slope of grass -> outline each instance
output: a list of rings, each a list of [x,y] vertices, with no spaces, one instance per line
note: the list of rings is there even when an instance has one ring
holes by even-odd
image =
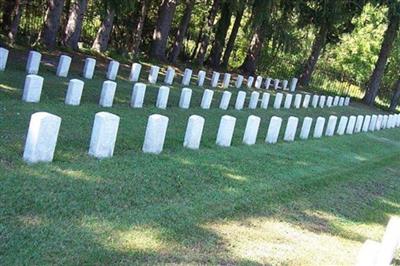
[[[154,107],[158,86],[147,86],[145,109],[132,109],[128,107],[132,85],[126,81],[129,69],[123,68],[120,74],[114,108],[105,109],[97,106],[105,66],[101,65],[94,80],[86,80],[81,106],[76,107],[66,106],[63,102],[69,78],[78,78],[82,63],[76,61],[68,80],[54,76],[56,58],[46,56],[39,72],[45,79],[41,102],[37,104],[28,104],[21,101],[23,83],[25,78],[23,58],[11,56],[7,70],[0,75],[0,261],[2,265],[21,264],[143,264],[167,263],[190,264],[207,263],[211,264],[334,265],[350,265],[354,263],[358,250],[366,239],[379,240],[390,215],[400,215],[400,129],[393,129],[370,133],[303,141],[265,145],[264,140],[269,119],[273,115],[281,116],[286,121],[290,115],[305,117],[379,113],[358,103],[348,107],[321,109],[260,110],[224,111],[217,109],[222,90],[216,90],[211,110],[199,109],[203,89],[193,85],[192,109],[184,110],[177,108],[181,86],[176,83],[171,90],[168,110],[159,110]],[[63,118],[54,163],[28,166],[21,159],[30,115],[37,111],[47,111]],[[121,117],[114,158],[99,161],[86,155],[94,116],[98,111],[109,111]],[[141,153],[141,148],[148,116],[154,113],[162,113],[170,118],[164,152],[158,156]],[[192,114],[204,116],[206,121],[201,147],[198,151],[185,150],[182,146],[187,119]],[[232,147],[223,149],[214,145],[220,117],[225,114],[236,116],[237,122]],[[257,144],[249,147],[241,144],[246,120],[251,113],[262,118]],[[231,108],[238,91],[232,88]],[[141,78],[148,77],[143,71]]]

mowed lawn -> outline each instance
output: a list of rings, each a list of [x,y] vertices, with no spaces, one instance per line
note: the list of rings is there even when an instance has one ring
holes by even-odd
[[[282,134],[289,116],[305,117],[369,114],[382,112],[354,103],[349,107],[267,110],[232,110],[238,89],[230,89],[233,93],[229,111],[218,110],[222,89],[216,89],[211,110],[199,109],[203,89],[192,85],[193,93],[191,108],[185,111],[178,108],[181,77],[177,77],[171,89],[168,110],[158,110],[154,105],[159,85],[147,86],[145,108],[133,109],[129,107],[132,84],[127,81],[129,71],[127,66],[120,70],[114,108],[99,108],[98,102],[105,71],[104,64],[98,68],[94,80],[86,80],[81,105],[75,108],[63,104],[69,78],[80,78],[81,61],[76,58],[68,79],[55,77],[56,57],[45,55],[39,74],[45,78],[41,101],[38,105],[25,103],[21,101],[25,72],[24,58],[10,54],[7,70],[0,74],[0,265],[82,264],[97,265],[122,264],[158,264],[171,263],[182,264],[305,265],[353,265],[363,242],[367,239],[380,240],[389,217],[400,213],[400,129],[389,129],[378,132],[329,137],[286,143],[281,140],[276,145],[266,145],[264,141],[270,116],[283,116]],[[60,116],[62,120],[54,161],[49,164],[26,165],[22,160],[23,148],[31,114],[38,111],[46,111]],[[99,161],[87,155],[94,115],[100,111],[108,111],[121,117],[114,158]],[[170,119],[163,153],[159,155],[143,154],[141,150],[148,116],[155,113],[166,115]],[[185,150],[182,146],[188,116],[194,114],[201,115],[206,119],[200,151]],[[231,148],[220,148],[214,144],[221,116],[226,114],[236,117],[237,121]],[[256,146],[246,146],[241,143],[247,118],[251,114],[260,116],[262,120]],[[143,65],[141,80],[147,79],[148,66]]]

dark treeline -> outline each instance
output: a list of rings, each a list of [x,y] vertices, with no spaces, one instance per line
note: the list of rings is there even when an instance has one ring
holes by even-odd
[[[318,62],[329,45],[340,45],[341,36],[352,32],[355,27],[355,22],[367,5],[379,6],[385,9],[386,22],[387,26],[382,34],[383,38],[373,69],[362,86],[365,90],[364,102],[370,105],[374,104],[380,90],[391,54],[397,42],[400,20],[400,0],[361,0],[357,1],[315,0],[115,0],[2,0],[2,31],[9,44],[18,43],[41,46],[51,49],[61,46],[76,50],[85,48],[100,52],[116,51],[120,54],[136,57],[146,56],[169,63],[186,62],[221,70],[234,69],[251,75],[264,70],[273,64],[282,53],[301,55],[301,60],[297,60],[291,68],[290,75],[299,77],[299,85],[303,87],[309,86]],[[394,110],[398,104],[400,96],[400,73],[396,73],[391,88],[391,109]]]

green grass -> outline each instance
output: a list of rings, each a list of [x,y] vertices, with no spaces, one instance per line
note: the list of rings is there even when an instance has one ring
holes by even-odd
[[[11,55],[7,70],[0,74],[0,259],[1,265],[29,264],[103,264],[195,264],[352,265],[364,240],[369,239],[380,240],[390,215],[400,215],[400,129],[392,129],[376,132],[301,141],[268,145],[264,143],[268,122],[272,115],[284,117],[283,128],[290,114],[300,118],[335,115],[368,114],[381,112],[356,103],[351,106],[320,109],[261,110],[225,111],[217,109],[222,90],[216,90],[211,110],[199,109],[203,89],[193,86],[192,108],[184,111],[177,108],[181,87],[176,84],[171,89],[168,110],[155,109],[154,105],[159,85],[147,87],[145,109],[128,108],[132,85],[123,78],[128,76],[128,68],[121,69],[114,107],[108,109],[97,106],[105,65],[100,66],[94,80],[86,80],[81,106],[75,108],[63,104],[68,80],[55,77],[53,65],[57,60],[51,56],[45,56],[40,72],[45,79],[41,102],[37,104],[28,104],[21,101],[24,78],[24,57]],[[51,164],[26,165],[22,160],[23,147],[31,114],[38,111],[47,111],[63,118],[54,160]],[[121,117],[114,158],[99,161],[87,155],[94,114],[100,111],[109,111]],[[143,154],[141,150],[148,116],[154,113],[164,114],[170,118],[164,150],[161,155]],[[187,119],[192,114],[202,115],[206,120],[200,151],[185,150],[182,146]],[[232,148],[219,148],[214,144],[220,118],[224,114],[235,116],[237,121]],[[241,145],[246,120],[250,114],[259,115],[262,121],[256,146]],[[78,78],[82,63],[76,60],[69,78]],[[236,97],[236,90],[232,89],[231,107]]]

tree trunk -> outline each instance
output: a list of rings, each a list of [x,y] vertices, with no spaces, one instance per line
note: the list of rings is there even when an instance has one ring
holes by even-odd
[[[87,8],[88,0],[75,0],[72,7],[70,11],[68,21],[65,30],[65,34],[63,42],[64,45],[75,50],[78,50],[78,44],[80,37],[82,28],[83,18]]]
[[[115,14],[115,10],[112,7],[108,8],[105,16],[103,19],[95,39],[92,46],[92,49],[98,52],[103,52],[107,50],[110,37],[113,27],[114,18]]]
[[[176,37],[170,57],[170,61],[175,64],[180,53],[184,38],[186,34],[188,26],[190,22],[191,17],[193,8],[195,3],[195,0],[186,0],[186,6],[184,12]]]
[[[214,68],[215,68],[219,67],[222,54],[225,45],[225,41],[227,33],[229,28],[232,15],[232,11],[231,4],[227,1],[223,3],[221,12],[221,16],[218,22],[217,31],[216,29],[214,41],[209,58],[209,65]]]
[[[163,0],[160,7],[158,12],[158,16],[155,28],[153,34],[153,39],[151,49],[151,56],[157,59],[164,61],[166,60],[166,55],[165,55],[169,32],[170,32],[172,20],[176,9],[177,0]]]
[[[386,63],[392,49],[393,45],[399,25],[400,19],[400,15],[395,12],[388,11],[392,14],[389,17],[389,24],[387,29],[385,32],[383,41],[377,62],[376,62],[374,70],[369,80],[367,87],[366,93],[363,100],[367,105],[373,105],[376,97],[380,88],[380,84],[384,73]]]
[[[18,26],[19,28],[20,21],[22,14],[22,9],[24,2],[23,4],[21,0],[15,0],[15,5],[10,17],[11,19],[11,23],[10,28],[8,32],[8,38],[11,44],[12,44],[16,41],[15,40],[18,30]]]
[[[7,33],[10,30],[12,22],[12,17],[9,15],[12,13],[15,8],[15,7],[17,4],[15,0],[7,0],[3,2],[3,6],[2,23],[1,27],[2,27],[3,32]]]
[[[58,31],[60,26],[60,20],[64,4],[64,0],[48,0],[47,9],[45,17],[45,22],[43,27],[39,35],[38,42],[40,44],[42,44],[49,48],[54,48],[56,44],[56,40]]]
[[[219,8],[220,2],[220,0],[214,0],[208,16],[206,26],[205,24],[200,44],[200,49],[197,56],[197,61],[199,65],[203,65],[203,63],[204,63],[208,45],[209,43],[209,36],[213,27],[215,18]]]
[[[396,107],[399,105],[400,95],[400,77],[395,83],[393,87],[393,95],[391,101],[390,108],[388,109],[392,112],[394,112],[396,111]]]
[[[134,55],[138,55],[140,51],[140,49],[142,34],[145,21],[147,15],[147,11],[150,5],[151,1],[152,0],[140,0],[141,6],[140,16],[134,33],[133,34],[133,40],[132,51]]]
[[[303,69],[302,73],[299,78],[299,85],[303,87],[307,87],[309,83],[317,62],[319,58],[320,54],[326,43],[327,34],[327,30],[325,26],[321,26],[316,36],[315,37],[312,47],[311,53]]]
[[[222,63],[221,66],[223,68],[227,68],[229,63],[229,59],[231,54],[234,47],[235,42],[244,12],[245,8],[244,4],[243,7],[237,12],[234,24],[228,41],[226,47],[223,57]]]

